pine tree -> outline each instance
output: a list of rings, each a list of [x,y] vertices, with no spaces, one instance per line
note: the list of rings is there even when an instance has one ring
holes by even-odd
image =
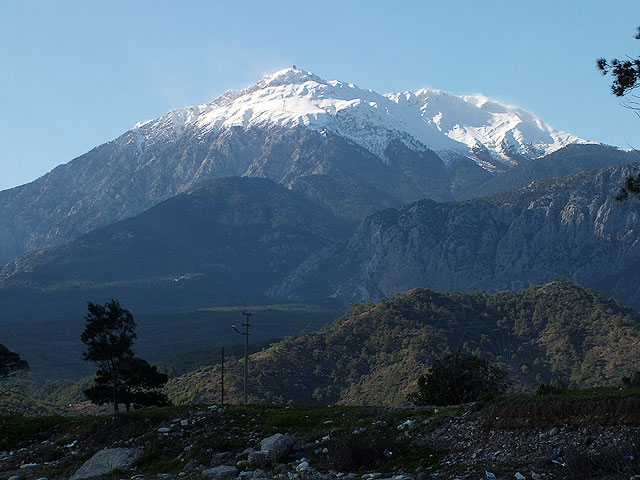
[[[614,95],[618,97],[625,97],[622,102],[624,106],[633,110],[640,116],[640,99],[637,94],[632,93],[640,84],[640,58],[627,56],[627,59],[621,60],[616,58],[609,60],[603,58],[597,59],[597,66],[603,75],[611,74],[614,79],[611,85],[611,90]],[[626,177],[625,186],[621,188],[616,198],[619,201],[625,200],[630,196],[637,196],[640,192],[640,175]],[[640,40],[640,27],[638,27],[638,31],[634,38]]]
[[[98,367],[93,386],[83,391],[94,404],[111,403],[116,413],[120,404],[125,404],[127,411],[132,406],[168,405],[167,397],[155,390],[163,386],[167,380],[167,376],[157,371],[157,367],[153,367],[144,360],[135,356],[133,349],[133,341],[137,337],[135,332],[136,324],[131,313],[121,307],[117,300],[112,300],[103,306],[88,302],[89,314],[85,317],[87,324],[80,338],[88,347],[83,355],[85,360],[95,362]]]
[[[3,381],[12,377],[21,371],[28,370],[29,368],[28,362],[20,358],[19,354],[13,352],[0,343],[0,381]],[[0,391],[0,395],[9,392],[13,387],[11,386],[7,387],[6,383]]]
[[[409,400],[418,405],[449,405],[465,403],[477,400],[483,395],[494,395],[502,393],[507,386],[504,382],[505,372],[499,366],[491,364],[485,360],[475,355],[464,355],[459,351],[455,353],[448,353],[436,359],[426,373],[419,377],[415,390],[409,394]]]
[[[611,90],[614,95],[621,97],[629,95],[634,89],[640,85],[640,58],[627,57],[625,60],[616,59],[608,60],[601,58],[597,60],[597,66],[604,76],[610,74],[615,78],[611,85]],[[640,103],[627,99],[625,105],[633,109],[640,109]],[[638,32],[634,38],[640,40],[640,27],[638,27]]]

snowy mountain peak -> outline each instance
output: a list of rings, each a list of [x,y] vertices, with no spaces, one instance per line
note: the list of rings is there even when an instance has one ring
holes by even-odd
[[[304,70],[293,67],[281,70],[274,73],[266,75],[258,82],[254,85],[261,87],[272,87],[295,84],[302,84],[309,81],[315,82],[321,84],[327,84],[327,82],[318,76],[309,71]]]
[[[550,153],[571,143],[588,143],[580,138],[552,128],[527,111],[500,103],[481,95],[457,95],[444,91],[424,89],[384,95],[336,80],[327,81],[309,71],[292,67],[265,76],[254,84],[242,90],[228,91],[212,102],[193,107],[175,110],[156,120],[136,125],[139,148],[158,138],[180,135],[187,130],[195,130],[197,135],[239,127],[247,130],[255,127],[288,129],[302,127],[320,131],[327,130],[344,137],[368,150],[388,164],[385,152],[391,142],[400,141],[413,150],[430,149],[440,153],[444,160],[453,153],[469,156],[488,169],[496,167],[486,159],[509,163],[520,157],[533,158]]]
[[[558,130],[545,123],[530,112],[523,109],[498,102],[480,94],[472,95],[457,95],[441,90],[420,89],[415,91],[410,91],[387,95],[390,99],[400,104],[405,104],[408,108],[419,109],[421,117],[435,123],[440,131],[450,138],[465,145],[473,152],[484,151],[494,158],[507,161],[515,156],[533,158],[547,154],[572,143],[590,143],[578,137]]]

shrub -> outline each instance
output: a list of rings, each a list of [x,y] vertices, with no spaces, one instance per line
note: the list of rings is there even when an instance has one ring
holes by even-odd
[[[507,388],[504,381],[505,373],[501,366],[493,365],[476,355],[463,355],[459,352],[446,354],[436,359],[426,373],[419,377],[415,390],[409,394],[409,400],[417,405],[451,405],[472,402],[484,397],[501,394]]]
[[[333,447],[329,449],[327,460],[330,466],[341,471],[355,471],[363,469],[374,469],[380,467],[388,461],[399,446],[398,440],[392,436],[384,435],[371,437],[364,435],[351,434],[343,437]]]
[[[640,386],[640,371],[636,371],[631,377],[626,377],[626,376],[622,378],[622,382],[623,388],[639,388]]]
[[[563,393],[566,391],[566,387],[561,383],[556,384],[553,382],[548,383],[541,383],[537,388],[535,392],[536,395],[554,395]]]

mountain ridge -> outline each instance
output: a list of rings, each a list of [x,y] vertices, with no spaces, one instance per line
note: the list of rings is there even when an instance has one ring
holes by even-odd
[[[231,176],[263,176],[321,201],[354,223],[377,210],[423,198],[447,201],[527,162],[547,150],[525,149],[527,131],[552,132],[542,122],[519,119],[520,112],[479,97],[455,97],[457,103],[479,114],[467,125],[453,116],[439,115],[442,98],[455,98],[441,92],[430,107],[428,97],[404,94],[390,97],[343,82],[323,80],[309,72],[287,69],[238,92],[228,92],[207,105],[175,110],[150,122],[145,122],[29,184],[0,192],[0,263],[4,263],[25,252],[64,243],[94,229],[137,214],[208,179]],[[457,142],[455,149],[445,132],[454,130],[464,137],[500,133],[488,147]],[[444,153],[431,150],[423,133],[446,142]],[[222,129],[226,118],[219,113],[229,112],[230,123]],[[500,134],[512,131],[506,144]],[[267,121],[271,118],[288,120],[281,124]],[[204,122],[201,129],[196,128],[199,120]]]
[[[455,95],[447,91],[424,89],[384,94],[336,80],[327,81],[309,71],[293,68],[287,68],[266,76],[254,84],[242,90],[228,91],[212,102],[174,110],[159,118],[136,124],[133,130],[138,136],[139,145],[169,129],[178,134],[190,127],[202,132],[239,126],[245,129],[262,124],[291,128],[302,124],[321,131],[325,128],[353,141],[386,161],[385,150],[394,136],[416,150],[427,148],[436,152],[455,152],[466,155],[475,151],[486,151],[494,160],[513,161],[511,157],[523,156],[529,158],[543,156],[572,143],[591,143],[570,134],[558,131],[543,122],[530,112],[492,100],[482,95]],[[480,160],[480,164],[490,169],[496,167]]]
[[[637,308],[640,304],[640,291],[636,288],[634,263],[640,254],[640,243],[635,225],[640,215],[638,203],[619,204],[615,197],[625,178],[638,169],[636,164],[582,172],[555,179],[538,180],[518,190],[488,198],[442,203],[422,200],[375,213],[362,221],[343,251],[330,253],[303,265],[281,284],[271,289],[270,294],[281,301],[295,299],[304,289],[306,278],[339,279],[324,289],[325,294],[346,301],[375,301],[415,287],[425,287],[443,291],[480,289],[491,291],[506,289],[516,290],[555,279],[564,279],[603,291]]]
[[[595,288],[636,308],[640,305],[640,274],[635,266],[640,258],[640,243],[636,228],[640,207],[635,201],[622,205],[614,198],[625,177],[638,166],[629,165],[586,171],[556,179],[539,180],[516,191],[488,198],[445,203],[423,200],[377,212],[364,219],[357,228],[307,196],[266,179],[243,177],[212,180],[155,206],[139,215],[94,231],[63,246],[23,255],[1,269],[0,302],[3,326],[15,330],[14,340],[22,342],[44,323],[61,331],[78,330],[88,300],[99,303],[115,297],[138,315],[181,316],[181,312],[224,305],[313,304],[340,308],[355,302],[379,300],[419,286],[441,291],[482,289],[491,292],[561,279]]]

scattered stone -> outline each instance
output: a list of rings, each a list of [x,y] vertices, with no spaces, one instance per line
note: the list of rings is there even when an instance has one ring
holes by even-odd
[[[295,436],[288,434],[282,434],[278,433],[262,440],[261,445],[260,443],[261,450],[266,451],[268,456],[273,462],[277,462],[288,453],[295,442]]]
[[[126,470],[134,464],[141,456],[143,452],[141,449],[127,448],[106,448],[96,453],[91,459],[87,460],[71,478],[70,480],[79,480],[101,475],[105,475],[116,469]]]
[[[22,477],[18,475],[13,475],[8,478],[8,480],[22,480]]]
[[[215,467],[221,465],[225,462],[229,460],[233,457],[233,453],[231,452],[221,452],[217,453],[212,456],[210,465],[211,467]]]
[[[241,452],[236,454],[235,458],[239,460],[242,459],[247,459],[249,455],[255,451],[253,448],[247,448]]]
[[[553,427],[549,432],[548,436],[554,436],[558,433],[559,429],[557,427]]]
[[[220,466],[204,470],[202,474],[206,477],[219,480],[229,480],[233,479],[237,476],[238,470],[235,466],[225,465]]]
[[[161,427],[156,430],[160,433],[167,433],[171,431],[171,429],[167,427]]]
[[[248,480],[252,478],[253,478],[253,471],[247,470],[246,471],[242,471],[238,476],[241,480]]]
[[[400,430],[409,429],[415,426],[416,421],[409,419],[408,418],[405,422],[397,426],[397,429]]]
[[[258,451],[254,451],[249,454],[247,460],[248,464],[254,466],[267,466],[270,462],[270,458],[268,452],[264,450],[260,450]]]
[[[309,463],[307,460],[303,459],[296,467],[296,471],[301,472],[305,471],[309,469]]]

